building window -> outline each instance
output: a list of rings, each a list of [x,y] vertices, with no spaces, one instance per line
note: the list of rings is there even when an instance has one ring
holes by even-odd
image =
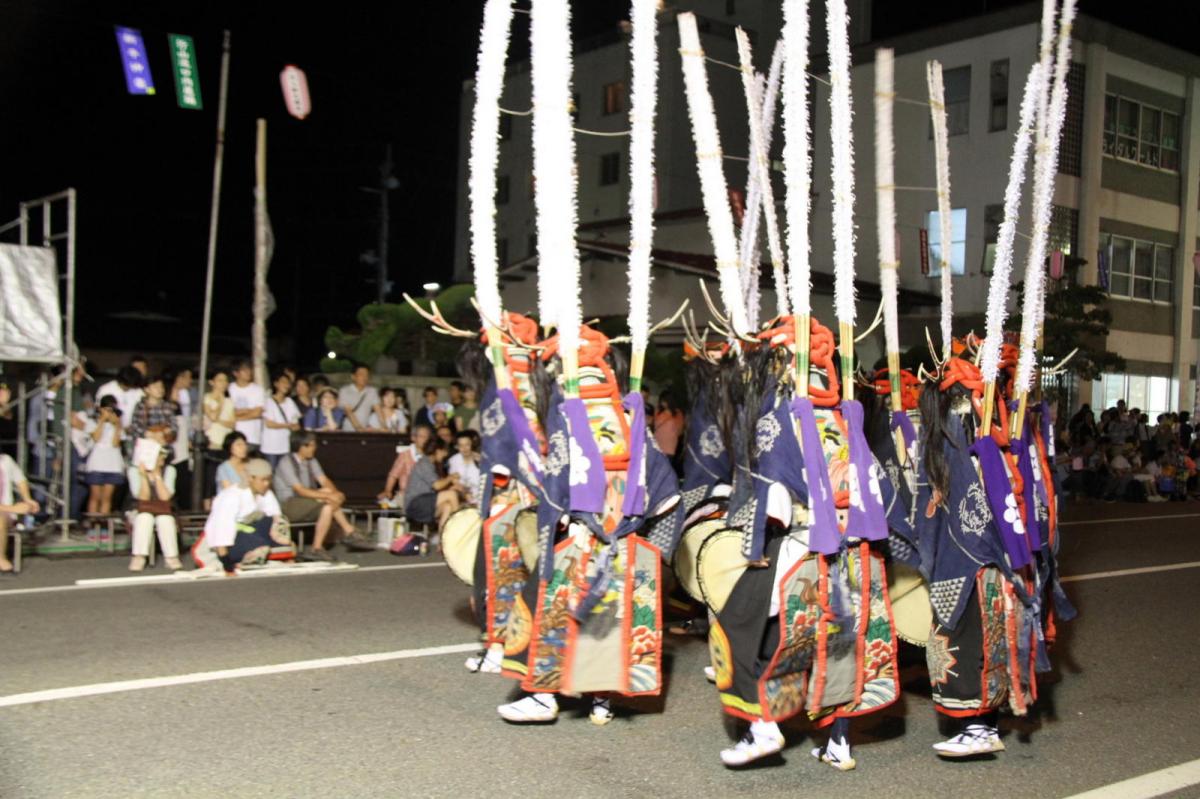
[[[501,141],[507,141],[511,138],[512,132],[512,118],[509,114],[501,113],[499,120],[499,137]]]
[[[600,161],[600,179],[599,184],[604,186],[617,184],[620,180],[620,153],[618,152],[603,154]]]
[[[497,179],[495,198],[496,205],[504,205],[509,202],[510,194],[510,179],[508,175],[500,175]]]
[[[1180,117],[1176,114],[1149,106],[1109,93],[1106,97],[1103,143],[1104,155],[1158,169],[1178,172],[1180,160]]]
[[[1084,119],[1085,66],[1080,63],[1072,62],[1067,77],[1067,99],[1066,112],[1060,137],[1060,153],[1058,167],[1060,173],[1077,177],[1081,175],[1082,159],[1082,146]]]
[[[603,114],[608,115],[619,113],[624,110],[624,105],[625,85],[623,81],[616,81],[618,82],[609,83],[604,86],[603,103]]]
[[[971,71],[970,65],[944,71],[943,76],[948,132],[951,136],[969,133],[970,93]]]
[[[984,211],[984,251],[982,267],[982,274],[989,275],[993,273],[1000,227],[1004,217],[1004,206],[1000,204],[986,205]]]
[[[1170,411],[1170,377],[1113,373],[1102,375],[1099,381],[1101,390],[1092,394],[1103,398],[1103,408],[1114,408],[1119,400],[1124,400],[1128,409],[1136,408],[1147,414],[1153,423],[1157,416]]]
[[[989,131],[993,132],[1007,130],[1008,111],[1009,83],[1009,59],[992,61],[990,69],[990,102]]]
[[[965,255],[967,223],[967,210],[963,208],[951,210],[951,239],[949,255],[952,275],[965,275]],[[930,268],[929,277],[940,276],[941,253],[940,240],[941,235],[938,211],[930,211],[927,216],[928,243]]]
[[[506,267],[509,263],[509,243],[507,238],[502,237],[497,240],[497,262],[500,267]]]
[[[1048,252],[1061,251],[1066,254],[1070,254],[1076,249],[1079,213],[1077,209],[1064,206],[1053,205],[1048,233]]]
[[[1173,277],[1174,247],[1115,235],[1108,235],[1109,291],[1111,296],[1168,304],[1173,301]]]

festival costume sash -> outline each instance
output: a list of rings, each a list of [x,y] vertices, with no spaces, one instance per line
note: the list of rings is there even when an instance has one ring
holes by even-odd
[[[858,401],[846,400],[841,403],[841,412],[847,426],[850,463],[851,494],[846,531],[846,537],[870,541],[879,541],[888,539],[888,528],[879,481],[874,469],[874,459],[863,431],[863,408]]]
[[[1026,528],[1021,518],[1012,489],[1012,484],[1004,465],[1004,455],[991,437],[983,437],[975,442],[970,451],[979,459],[983,485],[996,527],[999,531],[1001,540],[1011,568],[1015,570],[1028,565],[1031,560],[1030,548],[1026,540]]]
[[[645,479],[646,457],[646,420],[644,399],[640,392],[633,392],[626,397],[623,404],[625,409],[631,413],[630,426],[629,458],[625,494],[622,505],[622,513],[626,516],[643,516],[646,512],[646,483]]]
[[[792,400],[792,411],[799,424],[803,451],[809,454],[804,459],[805,475],[809,493],[810,513],[809,547],[812,551],[827,555],[835,554],[841,549],[842,539],[838,526],[833,494],[823,454],[822,442],[817,428],[813,405],[809,398],[797,397]]]
[[[599,449],[591,433],[586,406],[580,398],[568,398],[563,400],[562,409],[567,425],[569,449],[569,475],[570,511],[602,514],[605,510],[605,499],[607,488],[604,465]]]

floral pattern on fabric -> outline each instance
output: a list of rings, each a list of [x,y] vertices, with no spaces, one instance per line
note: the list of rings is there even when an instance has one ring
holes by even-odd
[[[977,587],[982,617],[984,672],[981,676],[983,693],[981,701],[983,709],[993,709],[1002,705],[1008,696],[1010,684],[1008,662],[1009,652],[1004,594],[1004,578],[996,568],[982,569],[977,578]]]
[[[849,570],[855,616],[855,630],[863,641],[863,654],[861,666],[862,691],[858,702],[842,706],[838,715],[848,716],[864,714],[888,705],[895,701],[899,694],[898,673],[896,659],[897,649],[886,592],[886,580],[882,556],[869,550],[864,561],[860,549],[851,549],[848,556],[853,567]],[[867,608],[862,606],[862,582],[864,578],[869,581]]]
[[[781,639],[780,645],[760,682],[760,698],[764,718],[778,721],[791,717],[804,709],[811,669],[817,654],[817,626],[822,614],[822,599],[820,595],[817,556],[808,554],[780,586],[782,604],[780,618]]]
[[[661,560],[654,548],[634,536],[625,539],[633,569],[631,585],[631,618],[626,621],[630,626],[629,638],[630,650],[628,693],[657,693],[661,688],[662,633],[659,615],[660,601],[659,593]]]
[[[485,522],[485,539],[491,579],[487,599],[487,643],[504,643],[507,637],[509,625],[513,618],[514,607],[529,577],[529,570],[522,558],[516,536],[515,521],[522,508],[514,504]]]

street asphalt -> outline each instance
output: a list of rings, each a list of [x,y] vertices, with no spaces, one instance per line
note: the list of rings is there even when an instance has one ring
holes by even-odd
[[[667,689],[662,699],[619,704],[617,720],[602,729],[588,723],[584,707],[570,704],[553,726],[507,725],[494,710],[514,693],[512,683],[498,676],[467,673],[462,651],[288,671],[84,696],[63,695],[4,707],[6,696],[129,680],[467,644],[476,639],[467,609],[468,590],[432,558],[395,558],[383,553],[346,556],[364,568],[332,574],[91,588],[74,587],[78,579],[127,576],[124,558],[26,561],[24,574],[0,582],[0,798],[51,797],[576,797],[843,796],[852,797],[1065,797],[1200,758],[1200,503],[1157,505],[1089,505],[1066,510],[1061,562],[1068,592],[1081,614],[1065,626],[1035,712],[1026,719],[1002,718],[1006,752],[969,762],[940,762],[929,746],[940,739],[920,650],[904,647],[901,702],[852,728],[858,769],[840,774],[810,757],[813,740],[805,721],[786,724],[787,747],[781,755],[742,772],[723,768],[717,754],[736,734],[702,673],[708,650],[699,637],[667,636]],[[1104,573],[1177,564],[1192,567],[1112,575]],[[1200,796],[1200,784],[1169,795]]]

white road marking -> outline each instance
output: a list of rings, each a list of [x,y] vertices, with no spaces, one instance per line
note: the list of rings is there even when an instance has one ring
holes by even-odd
[[[1111,524],[1138,521],[1152,521],[1166,519],[1197,518],[1200,517],[1200,513],[1185,513],[1181,514],[1174,514],[1154,516],[1119,517],[1090,520],[1085,520],[1065,521],[1059,522],[1059,526],[1083,526],[1090,525]]]
[[[1200,568],[1200,561],[1195,561],[1155,566],[1143,567],[1062,577],[1061,582],[1065,583],[1118,577],[1196,568]]]
[[[204,672],[83,685],[17,694],[0,697],[0,707],[7,707],[164,687],[341,667],[476,651],[481,647],[477,642],[376,653],[298,661],[270,665],[246,667]]]
[[[1200,759],[1198,759],[1074,795],[1065,799],[1148,799],[1200,784]]]

